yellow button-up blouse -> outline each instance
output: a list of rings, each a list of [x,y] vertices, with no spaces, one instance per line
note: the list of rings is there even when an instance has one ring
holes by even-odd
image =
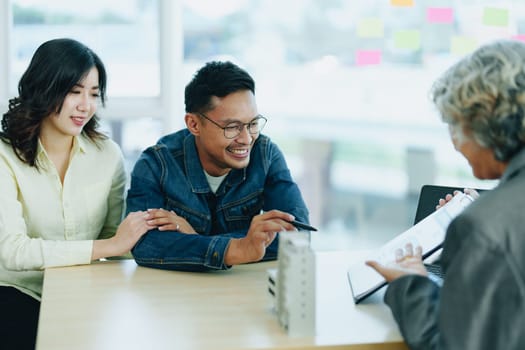
[[[14,287],[38,299],[41,295],[44,268],[90,263],[94,239],[111,237],[122,219],[126,178],[122,154],[118,145],[109,139],[101,141],[96,145],[82,135],[75,138],[69,166],[62,184],[55,166],[50,160],[41,144],[38,144],[37,157],[38,169],[31,167],[18,159],[10,145],[0,141],[0,285]]]

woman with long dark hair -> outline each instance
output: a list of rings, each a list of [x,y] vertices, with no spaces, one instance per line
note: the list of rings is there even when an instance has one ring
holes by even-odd
[[[106,101],[106,71],[100,58],[91,50],[80,42],[70,39],[55,39],[43,43],[36,51],[18,86],[18,97],[9,100],[9,110],[2,116],[0,138],[0,275],[0,344],[10,349],[34,349],[37,327],[44,268],[85,264],[97,259],[126,254],[149,228],[144,212],[131,213],[122,221],[126,177],[122,154],[118,146],[98,130],[97,107]]]

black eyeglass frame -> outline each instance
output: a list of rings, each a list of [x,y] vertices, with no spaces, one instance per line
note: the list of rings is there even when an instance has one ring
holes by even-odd
[[[232,139],[236,137],[241,134],[242,130],[246,127],[249,133],[253,135],[260,133],[264,128],[267,122],[267,118],[259,114],[248,123],[234,122],[229,122],[226,126],[222,126],[218,123],[210,118],[205,114],[201,112],[194,113],[202,117],[211,122],[216,126],[222,129],[225,137],[228,139]],[[229,138],[227,135],[227,129],[235,126],[237,133]],[[256,132],[251,132],[251,127],[252,123],[257,120],[259,127]],[[264,121],[261,127],[260,125],[260,121]]]

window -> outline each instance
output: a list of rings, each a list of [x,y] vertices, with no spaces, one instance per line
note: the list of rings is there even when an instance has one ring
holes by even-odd
[[[504,2],[451,0],[418,1],[374,0],[370,1],[316,0],[270,2],[253,0],[231,0],[218,3],[212,0],[187,0],[183,2],[184,64],[186,78],[205,62],[214,59],[229,59],[246,68],[255,78],[259,111],[269,119],[265,131],[284,149],[293,174],[300,183],[311,211],[313,223],[333,227],[334,221],[348,227],[348,217],[365,216],[364,220],[356,219],[358,225],[376,215],[379,221],[390,222],[389,234],[396,234],[395,227],[406,228],[413,220],[413,204],[404,201],[421,183],[430,182],[461,186],[490,187],[491,183],[481,183],[473,177],[466,161],[453,149],[445,127],[428,97],[428,93],[435,78],[461,57],[483,43],[499,38],[523,38],[518,35],[525,32],[525,7],[517,0]],[[332,192],[331,198],[321,199],[318,194]],[[320,177],[312,168],[324,169]],[[381,221],[381,215],[395,216]]]
[[[108,74],[108,99],[106,108],[99,111],[103,128],[122,146],[130,170],[139,151],[155,142],[163,129],[160,118],[168,109],[162,101],[170,101],[161,90],[162,53],[160,44],[161,16],[161,2],[157,0],[129,0],[77,2],[73,3],[67,0],[50,0],[45,2],[33,0],[7,0],[10,18],[5,21],[11,24],[8,29],[9,49],[7,53],[9,66],[6,93],[6,100],[16,95],[17,84],[37,47],[44,42],[53,38],[68,37],[78,40],[90,47],[99,55],[106,67]],[[7,101],[1,101],[0,105],[5,106]],[[179,62],[169,63],[175,65]]]
[[[39,43],[53,37],[71,36],[85,42],[101,56],[109,71],[109,104],[101,116],[111,121],[115,139],[119,141],[131,167],[138,154],[162,135],[183,127],[183,89],[197,69],[210,60],[230,60],[247,69],[256,80],[258,111],[269,119],[264,132],[273,138],[285,153],[293,175],[301,186],[312,213],[311,221],[316,226],[336,227],[334,223],[358,229],[361,222],[388,222],[390,235],[402,231],[413,219],[413,206],[401,212],[411,186],[419,181],[455,186],[490,187],[491,183],[481,183],[474,178],[466,161],[453,149],[446,129],[428,98],[428,92],[435,78],[461,57],[482,44],[497,38],[525,39],[525,2],[518,0],[378,0],[358,1],[336,0],[267,1],[253,0],[131,0],[76,2],[64,0],[12,0],[1,2],[0,25],[9,29],[0,40],[0,107],[7,108],[7,97],[14,94],[18,79]],[[412,178],[413,164],[430,164],[422,178]],[[318,198],[318,192],[336,194],[331,200]],[[384,218],[385,213],[397,216]]]
[[[158,1],[121,0],[111,1],[96,0],[87,2],[77,2],[72,7],[70,1],[64,0],[35,1],[31,0],[12,0],[11,59],[12,67],[9,79],[9,91],[14,94],[20,76],[27,67],[34,52],[39,45],[52,38],[69,37],[80,41],[94,50],[106,65],[109,77],[108,93],[110,98],[119,97],[158,97],[160,93],[159,27]]]

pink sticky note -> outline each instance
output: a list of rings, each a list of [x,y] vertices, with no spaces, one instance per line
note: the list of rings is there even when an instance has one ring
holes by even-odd
[[[525,35],[523,34],[520,34],[512,36],[512,39],[520,41],[525,42]]]
[[[445,8],[429,7],[431,8],[427,8],[427,21],[431,23],[452,23],[453,21],[453,9],[451,8]]]
[[[380,50],[357,50],[356,53],[356,63],[358,66],[369,65],[376,65],[381,63],[381,59],[382,53]]]

